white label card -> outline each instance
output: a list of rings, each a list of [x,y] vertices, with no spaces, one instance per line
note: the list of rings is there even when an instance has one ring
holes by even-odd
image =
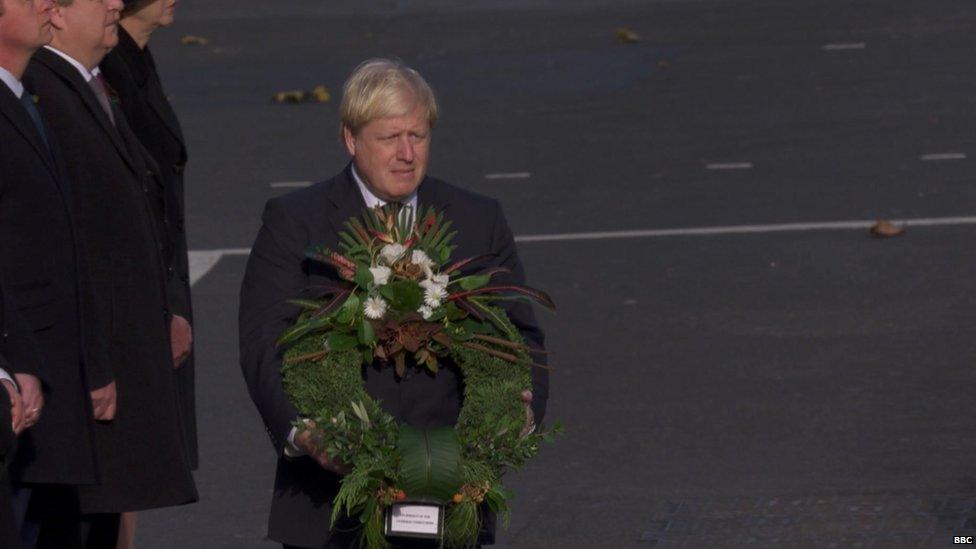
[[[416,534],[436,536],[440,534],[440,519],[441,507],[434,505],[412,504],[394,504],[390,510],[390,518],[389,533],[394,535],[399,534]]]

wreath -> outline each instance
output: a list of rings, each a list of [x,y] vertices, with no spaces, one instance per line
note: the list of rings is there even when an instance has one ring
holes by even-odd
[[[313,420],[313,437],[332,458],[350,466],[352,471],[342,477],[332,513],[333,528],[341,517],[359,517],[364,545],[372,549],[389,547],[383,522],[388,508],[399,502],[423,502],[443,505],[442,544],[449,547],[475,546],[483,520],[482,506],[501,516],[507,527],[509,515],[507,501],[513,496],[500,482],[506,469],[517,468],[539,452],[539,445],[561,429],[538,430],[531,420],[525,392],[531,390],[531,372],[534,354],[497,302],[504,299],[526,299],[554,309],[553,301],[543,292],[519,285],[492,285],[492,277],[509,271],[499,266],[470,274],[460,274],[492,256],[471,257],[451,263],[453,224],[430,206],[418,219],[410,207],[394,204],[367,210],[346,222],[336,250],[320,246],[310,249],[306,257],[334,268],[341,280],[308,288],[306,298],[291,301],[303,309],[294,325],[279,337],[278,345],[287,346],[282,367],[284,388],[302,417]],[[365,392],[361,367],[375,363],[392,366],[400,378],[408,368],[423,368],[436,375],[444,361],[451,361],[464,377],[463,403],[456,426],[427,430],[400,424]]]

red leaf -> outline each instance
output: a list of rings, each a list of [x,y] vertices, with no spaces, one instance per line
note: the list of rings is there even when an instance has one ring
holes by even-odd
[[[502,286],[491,286],[463,292],[454,293],[447,298],[448,301],[456,301],[462,298],[474,295],[479,295],[489,293],[517,293],[529,297],[550,309],[555,310],[556,306],[552,299],[544,292],[526,286],[510,285]]]
[[[471,257],[457,261],[441,272],[444,274],[449,274],[454,271],[458,270],[470,264],[494,257],[498,254],[483,254],[483,255]]]

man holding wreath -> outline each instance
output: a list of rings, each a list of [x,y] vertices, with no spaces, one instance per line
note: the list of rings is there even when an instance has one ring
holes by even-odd
[[[496,278],[507,284],[523,284],[524,274],[512,235],[498,202],[426,176],[432,129],[439,114],[432,89],[416,71],[396,61],[375,58],[360,65],[345,83],[340,111],[342,141],[352,158],[347,167],[334,178],[268,201],[263,216],[263,224],[252,249],[242,286],[239,326],[242,369],[251,394],[279,456],[269,527],[269,537],[289,547],[350,547],[357,543],[357,520],[331,525],[332,503],[346,466],[331,459],[322,449],[312,422],[300,416],[283,388],[281,370],[283,350],[275,345],[280,335],[292,325],[301,310],[287,301],[301,297],[306,287],[337,282],[341,278],[333,269],[307,260],[306,251],[314,245],[335,245],[346,221],[361,214],[363,210],[396,201],[415,210],[431,206],[452,220],[458,232],[456,257],[475,257],[489,254],[488,265],[510,270]],[[379,362],[362,368],[366,392],[399,422],[423,429],[455,425],[462,403],[463,380],[457,368],[448,363],[435,375],[422,368],[408,367],[402,377]],[[542,350],[545,340],[529,304],[508,300],[504,309],[529,346]],[[548,371],[535,367],[532,374],[532,393],[522,396],[536,421],[541,423],[548,395]],[[478,543],[489,544],[494,538],[490,520]],[[303,419],[307,428],[293,427]]]

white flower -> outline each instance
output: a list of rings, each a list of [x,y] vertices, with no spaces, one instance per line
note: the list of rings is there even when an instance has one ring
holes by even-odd
[[[432,285],[424,290],[424,304],[432,308],[435,308],[440,306],[442,300],[447,297],[446,289],[442,286],[436,285]]]
[[[430,269],[433,265],[433,261],[431,259],[424,251],[420,250],[413,250],[411,258],[411,262],[421,267],[426,271]]]
[[[388,307],[386,302],[381,297],[375,296],[367,298],[363,308],[364,315],[368,318],[373,319],[381,319],[385,314]]]
[[[386,265],[391,265],[394,263],[405,253],[406,249],[402,244],[396,243],[388,244],[383,247],[380,252],[380,257]]]
[[[424,305],[418,308],[417,312],[421,314],[425,320],[429,320],[433,313],[433,309],[426,305]]]
[[[392,271],[389,267],[382,266],[368,268],[372,275],[374,284],[378,286],[387,284]]]
[[[449,279],[448,275],[439,274],[434,276],[431,272],[426,280],[422,280],[419,284],[422,288],[427,289],[437,287],[442,288],[446,288]]]

